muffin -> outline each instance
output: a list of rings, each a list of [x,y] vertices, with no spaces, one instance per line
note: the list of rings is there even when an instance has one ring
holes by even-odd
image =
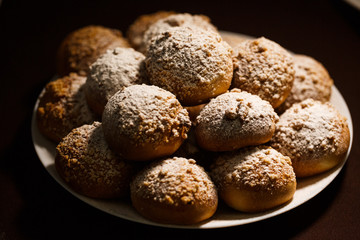
[[[233,60],[234,64],[234,76],[232,84],[232,88],[237,88],[259,96],[263,99],[269,101],[271,105],[275,108],[282,104],[288,96],[293,85],[295,72],[293,66],[293,58],[286,50],[276,43],[263,37],[257,39],[244,41],[245,42],[239,44],[234,50],[234,56]]]
[[[101,116],[107,101],[118,91],[125,87],[136,84],[146,83],[147,81],[144,62],[145,56],[131,48],[116,48],[108,51],[101,56],[90,66],[90,70],[86,80],[85,89],[86,98],[89,105],[97,114]]]
[[[209,99],[227,91],[231,83],[233,72],[232,57],[231,59],[232,50],[230,46],[222,40],[218,33],[206,31],[198,28],[178,27],[174,27],[169,30],[164,32],[156,37],[149,47],[146,59],[146,68],[150,83],[172,92],[183,105],[197,105],[208,101]]]
[[[73,129],[82,125],[92,123],[96,118],[96,117],[87,104],[84,89],[86,78],[75,73],[70,73],[68,76],[62,77],[48,83],[39,98],[39,102],[36,114],[37,125],[40,132],[49,139],[57,143]]]
[[[106,50],[118,47],[128,47],[130,46],[126,39],[122,37],[122,33],[118,30],[96,25],[90,25],[79,29],[75,30],[66,36],[66,37],[62,42],[58,50],[57,57],[57,73],[61,76],[67,75],[71,72],[75,72],[81,75],[86,76],[89,70],[89,66],[101,55],[106,52]]]
[[[187,137],[187,133],[190,129],[191,123],[188,113],[181,105],[172,93],[155,86],[145,85],[132,85],[114,94],[109,100],[105,107],[102,117],[103,128],[105,137],[111,148],[125,158],[129,160],[140,161],[147,161],[173,154],[181,145]]]

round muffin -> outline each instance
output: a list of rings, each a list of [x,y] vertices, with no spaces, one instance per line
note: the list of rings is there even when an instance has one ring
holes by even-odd
[[[203,168],[196,164],[195,160],[175,157],[168,159],[157,161],[152,164],[136,175],[130,186],[132,203],[135,208],[140,214],[149,219],[158,222],[170,224],[193,224],[208,219],[215,213],[218,203],[218,198],[215,186],[208,175]]]
[[[150,83],[165,89],[175,94],[181,103],[185,105],[197,105],[207,101],[211,98],[227,91],[231,83],[233,72],[232,57],[231,59],[232,50],[230,46],[222,40],[218,33],[208,32],[198,28],[178,27],[174,27],[169,30],[164,32],[156,37],[149,47],[146,59],[146,68]]]
[[[293,58],[286,50],[276,43],[263,37],[253,40],[248,40],[241,43],[234,49],[234,56],[233,60],[234,64],[234,75],[232,87],[240,89],[259,96],[263,99],[269,101],[271,105],[275,108],[285,101],[291,90],[293,84],[295,72],[293,66]]]
[[[323,102],[329,101],[331,96],[331,89],[333,85],[333,81],[325,67],[319,62],[313,58],[309,56],[303,55],[293,55],[294,59],[295,79],[291,91],[289,95],[286,99],[276,110],[277,112],[281,113],[290,107],[295,103],[297,103],[309,98]]]
[[[146,83],[146,74],[144,61],[145,57],[142,53],[138,52],[131,48],[116,48],[108,51],[103,55],[98,58],[90,67],[90,69],[85,86],[85,92],[88,104],[97,114],[101,115],[108,100],[118,91],[124,87],[130,86],[130,85]]]
[[[291,158],[292,164],[297,177],[306,177],[321,173],[330,169],[339,164],[345,158],[350,142],[350,135],[348,126],[346,120],[331,104],[313,100],[314,99],[308,99],[293,105],[281,115],[279,121],[276,126],[276,130],[273,137],[270,142],[271,146],[283,154]]]
[[[111,151],[106,142],[103,133],[101,123],[95,122],[90,125],[84,125],[71,131],[58,145],[56,149],[55,164],[57,171],[64,181],[75,191],[81,194],[89,197],[106,199],[123,197],[129,194],[129,186],[131,178],[133,174],[133,167]]]
[[[103,113],[102,120],[105,137],[112,149],[127,159],[132,160],[144,161],[170,155],[176,151],[187,137],[187,133],[190,129],[191,123],[188,113],[181,105],[173,94],[156,86],[144,85],[132,85],[116,93],[111,97],[106,105]]]
[[[75,73],[70,73],[69,75],[50,82],[46,85],[44,90],[39,99],[39,103],[36,114],[37,125],[40,132],[49,139],[57,143],[71,131],[72,129],[88,123],[92,123],[96,118],[87,104],[84,91],[84,86],[86,78]]]
[[[116,47],[128,47],[130,46],[126,39],[122,37],[122,33],[118,30],[96,25],[89,25],[74,31],[68,35],[66,37],[62,42],[58,50],[57,59],[57,73],[62,76],[68,74],[71,72],[77,72],[78,74],[86,76],[90,65],[100,56],[105,53],[107,49],[112,49]]]
[[[149,26],[148,30],[144,34],[139,50],[140,51],[146,54],[153,38],[166,31],[174,27],[183,27],[198,28],[202,29],[206,31],[210,31],[217,32],[217,28],[210,23],[210,19],[206,16],[202,15],[192,15],[188,13],[179,13],[175,14],[172,14],[169,16],[159,20]]]
[[[129,42],[133,48],[139,51],[143,40],[144,34],[152,24],[159,20],[174,14],[176,13],[172,11],[159,11],[154,13],[149,14],[145,14],[138,17],[129,27],[126,34],[129,41]]]
[[[215,184],[218,188],[219,197],[229,206],[237,210],[245,212],[258,212],[267,210],[281,205],[292,199],[296,189],[296,178],[292,167],[290,158],[283,155],[277,151],[269,147],[263,146],[255,146],[253,147],[245,148],[232,152],[221,155],[216,159],[211,167],[210,174]]]
[[[213,99],[205,106],[196,119],[196,126],[195,130],[197,142],[202,148],[211,151],[229,151],[252,145],[257,145],[265,143],[269,141],[274,133],[275,129],[275,125],[278,120],[278,117],[271,105],[266,101],[255,95],[236,89],[220,95]]]

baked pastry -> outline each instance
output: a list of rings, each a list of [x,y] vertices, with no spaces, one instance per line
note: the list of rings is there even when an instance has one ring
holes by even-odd
[[[283,155],[277,151],[269,147],[263,146],[254,146],[223,154],[216,158],[211,168],[210,174],[215,184],[218,188],[219,198],[223,200],[227,205],[237,210],[245,212],[258,212],[267,210],[281,205],[292,199],[296,189],[296,178],[292,167],[290,158]]]
[[[149,27],[154,23],[159,20],[174,14],[176,13],[172,11],[158,11],[158,12],[147,14],[142,15],[135,19],[135,20],[129,27],[126,33],[127,39],[128,37],[129,42],[133,48],[139,51],[141,46],[144,35],[144,34]]]
[[[187,27],[194,28],[192,27],[200,28],[206,31],[211,31],[218,32],[216,27],[212,24],[211,24],[210,20],[207,16],[203,15],[192,15],[188,13],[175,13],[177,14],[172,14],[155,22],[148,27],[143,36],[142,41],[140,45],[139,50],[145,54],[147,53],[149,45],[151,44],[152,39],[163,32],[167,31],[174,27]]]
[[[331,89],[333,85],[333,81],[325,67],[319,62],[310,56],[296,54],[298,55],[293,55],[294,59],[295,79],[291,91],[289,95],[286,99],[276,110],[277,112],[281,113],[288,109],[292,104],[297,103],[309,98],[323,102],[329,101],[331,96]]]
[[[101,116],[105,106],[110,97],[119,90],[130,85],[146,83],[146,74],[144,61],[145,57],[142,53],[138,52],[131,48],[114,48],[116,49],[109,50],[95,61],[90,67],[90,69],[85,86],[85,92],[88,104],[94,111]]]
[[[234,49],[234,56],[233,60],[234,64],[234,76],[232,86],[233,88],[237,88],[259,96],[263,99],[269,101],[271,105],[275,108],[285,101],[291,90],[293,84],[295,72],[293,66],[293,58],[286,50],[276,43],[263,37],[253,40],[248,40],[241,43]]]
[[[123,197],[129,194],[129,187],[131,176],[132,178],[134,167],[129,163],[124,161],[117,155],[111,151],[106,142],[103,133],[101,123],[95,122],[90,125],[84,125],[71,131],[58,145],[56,149],[55,164],[57,172],[71,189],[83,195],[95,198],[101,198],[106,199]]]
[[[339,164],[345,158],[350,142],[350,135],[348,126],[345,118],[329,103],[322,103],[312,99],[308,99],[298,103],[294,104],[280,116],[279,121],[276,126],[276,130],[273,137],[270,142],[271,146],[283,154],[290,157],[297,177],[306,177],[321,173],[330,169]]]
[[[165,89],[175,94],[176,96],[183,105],[197,105],[203,103],[216,96],[227,91],[231,83],[233,72],[232,57],[231,59],[232,50],[230,46],[222,40],[219,34],[211,31],[205,31],[198,28],[178,27],[174,27],[159,35],[152,41],[147,53],[146,61],[146,68],[150,83]]]
[[[89,25],[71,32],[62,42],[58,50],[57,57],[57,73],[62,76],[68,74],[71,72],[77,72],[78,74],[86,76],[89,67],[97,58],[108,50],[117,47],[128,47],[130,46],[126,39],[122,37],[122,33],[118,30],[96,25]]]
[[[263,100],[258,96],[236,89],[234,89],[229,92],[220,95],[210,101],[202,110],[196,120],[196,126],[195,130],[197,142],[202,148],[211,151],[229,151],[241,148],[246,146],[263,144],[270,140],[275,130],[275,125],[278,120],[278,116],[268,101]]]
[[[135,208],[140,214],[149,219],[158,222],[170,224],[193,224],[210,218],[216,211],[218,202],[218,198],[216,188],[208,175],[203,168],[196,164],[195,160],[191,159],[173,157],[168,159],[153,162],[145,169],[136,175],[130,186],[132,203]]]
[[[43,92],[39,98],[39,102],[36,114],[37,125],[40,132],[49,139],[57,143],[73,129],[82,125],[92,123],[96,118],[95,116],[87,104],[84,91],[84,86],[86,78],[75,73],[70,73],[69,75],[50,82],[46,85]]]
[[[132,160],[144,161],[166,156],[170,155],[176,151],[187,137],[187,132],[189,131],[191,124],[187,111],[181,106],[179,102],[173,94],[156,86],[144,85],[132,85],[116,93],[111,97],[106,105],[102,116],[102,120],[105,137],[112,149],[127,159]]]

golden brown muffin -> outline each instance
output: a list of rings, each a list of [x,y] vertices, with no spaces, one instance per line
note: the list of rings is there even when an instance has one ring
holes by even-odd
[[[130,46],[126,39],[122,37],[122,33],[118,30],[100,26],[90,25],[76,30],[69,34],[62,42],[58,50],[57,59],[57,73],[62,76],[74,72],[84,76],[88,73],[89,67],[99,56],[106,52],[106,50],[118,47],[128,47]]]
[[[311,57],[303,55],[294,55],[294,59],[295,79],[290,93],[283,104],[282,104],[275,110],[280,113],[283,112],[294,104],[302,101],[309,98],[323,102],[329,101],[331,96],[331,89],[333,85],[333,81],[328,72],[322,64],[316,60]]]
[[[227,153],[219,156],[211,167],[211,176],[218,188],[219,196],[229,206],[237,210],[247,212],[258,212],[267,210],[281,205],[291,200],[296,190],[296,179],[294,171],[292,167],[290,158],[283,155],[277,151],[269,147],[263,146],[255,146]]]
[[[173,157],[168,159],[157,161],[153,163],[135,176],[134,180],[131,183],[131,197],[132,203],[135,208],[140,214],[149,219],[158,222],[170,224],[192,224],[200,222],[209,218],[215,213],[218,203],[218,198],[215,186],[208,175],[203,168],[196,164],[195,160],[191,159]]]
[[[185,105],[197,105],[203,103],[216,96],[227,91],[231,83],[233,72],[232,57],[231,59],[232,50],[230,46],[222,40],[219,34],[211,31],[205,31],[198,28],[178,27],[174,27],[169,30],[164,32],[156,37],[149,47],[146,59],[146,68],[150,83],[165,89],[175,94],[179,101]]]
[[[85,89],[86,98],[89,105],[97,114],[101,116],[107,101],[119,90],[130,85],[147,83],[144,61],[145,57],[142,53],[138,52],[131,48],[116,48],[108,51],[101,56],[90,66],[90,70],[86,80]]]
[[[149,27],[154,23],[159,20],[174,14],[176,13],[172,11],[159,11],[154,13],[142,15],[137,18],[129,27],[127,31],[126,35],[131,45],[134,49],[139,50],[141,46],[144,35],[144,34]]]
[[[144,161],[166,156],[170,155],[176,151],[187,137],[187,133],[190,129],[191,123],[188,113],[180,104],[173,94],[165,90],[155,86],[145,85],[132,85],[121,90],[111,97],[106,105],[103,113],[102,120],[105,137],[111,148],[128,160],[133,160]]]
[[[293,84],[295,72],[293,66],[293,57],[283,48],[278,44],[263,37],[253,40],[248,40],[241,43],[234,49],[234,56],[233,60],[234,64],[234,76],[232,84],[232,87],[240,89],[259,96],[263,99],[269,101],[271,105],[275,108],[285,101],[291,90]]]
[[[129,187],[131,176],[132,178],[134,167],[129,163],[124,161],[117,155],[111,151],[106,142],[102,130],[101,123],[95,122],[91,125],[84,125],[71,131],[58,145],[56,149],[55,164],[58,173],[69,186],[75,191],[83,195],[95,198],[101,198],[106,199],[123,197],[129,194]]]
[[[350,135],[348,126],[345,118],[329,103],[322,103],[312,99],[308,99],[298,103],[294,104],[280,116],[279,121],[276,126],[276,130],[273,137],[270,142],[271,146],[283,154],[290,157],[297,177],[306,177],[321,173],[334,167],[340,163],[346,155],[350,142]]]
[[[197,142],[202,148],[211,151],[230,151],[247,146],[263,144],[270,140],[275,130],[275,125],[278,120],[278,117],[271,105],[266,101],[255,95],[236,89],[220,95],[210,101],[202,110],[196,120],[196,126],[195,130]]]
[[[96,117],[95,116],[87,104],[84,91],[84,86],[86,78],[75,73],[71,73],[70,75],[57,79],[48,83],[45,88],[39,99],[39,103],[36,115],[37,124],[40,132],[53,141],[57,143],[64,137],[74,128],[78,127],[84,124],[90,123],[94,121]]]

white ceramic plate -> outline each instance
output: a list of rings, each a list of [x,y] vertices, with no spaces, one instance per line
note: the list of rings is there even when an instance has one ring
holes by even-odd
[[[117,216],[121,218],[145,224],[167,227],[182,228],[200,228],[204,229],[211,228],[218,228],[234,226],[246,224],[266,219],[288,211],[306,202],[315,196],[331,183],[341,170],[347,159],[351,148],[353,137],[353,127],[350,112],[342,96],[334,85],[332,91],[332,96],[330,101],[339,111],[343,115],[347,117],[350,133],[350,146],[346,156],[343,160],[341,164],[329,171],[319,175],[312,177],[298,180],[297,185],[297,189],[292,200],[288,203],[272,210],[260,213],[250,214],[240,212],[230,209],[223,204],[219,204],[219,208],[213,217],[206,221],[193,225],[179,225],[161,224],[147,220],[137,213],[128,201],[117,200],[113,201],[92,199],[78,194],[69,188],[57,173],[54,164],[55,151],[56,145],[41,135],[37,127],[36,120],[36,110],[39,102],[37,101],[34,108],[32,120],[32,136],[34,147],[40,160],[46,169],[55,180],[71,193],[78,198],[92,206],[110,214]],[[233,33],[225,33],[228,34],[235,34]]]

